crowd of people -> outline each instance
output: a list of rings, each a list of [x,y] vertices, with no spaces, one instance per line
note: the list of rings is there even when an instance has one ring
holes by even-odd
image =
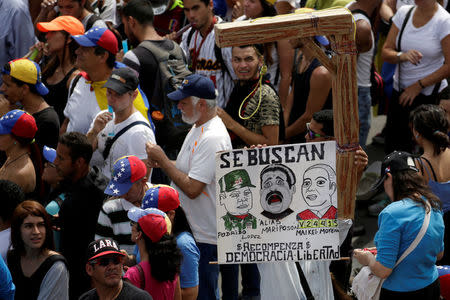
[[[65,0],[0,0],[0,13],[4,26],[0,39],[0,195],[0,299],[202,299],[349,299],[351,261],[313,261],[223,265],[211,263],[217,261],[217,239],[215,157],[216,152],[243,148],[334,140],[333,92],[333,73],[323,66],[312,49],[320,49],[329,59],[336,55],[327,37],[295,38],[263,44],[218,48],[213,25],[225,22],[238,22],[290,13],[305,13],[335,7],[346,7],[355,21],[356,68],[359,123],[359,145],[353,152],[359,182],[368,163],[367,148],[372,111],[388,115],[385,127],[374,140],[383,142],[386,155],[373,193],[385,192],[391,203],[380,213],[374,249],[352,249],[353,220],[338,220],[341,257],[352,256],[384,280],[379,299],[439,299],[440,293],[437,265],[450,265],[450,125],[450,94],[447,80],[450,76],[450,6],[448,0]],[[337,209],[325,214],[309,211],[314,218],[337,218]],[[385,86],[375,85],[374,76],[378,69]],[[226,226],[233,226],[235,216],[229,213]]]

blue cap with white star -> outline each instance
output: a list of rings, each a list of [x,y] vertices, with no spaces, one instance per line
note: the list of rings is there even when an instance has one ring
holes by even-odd
[[[141,179],[146,176],[147,169],[145,164],[138,157],[134,156],[125,156],[118,159],[114,164],[113,168],[112,177],[107,187],[104,192],[105,194],[113,196],[121,196],[127,193],[133,184]]]

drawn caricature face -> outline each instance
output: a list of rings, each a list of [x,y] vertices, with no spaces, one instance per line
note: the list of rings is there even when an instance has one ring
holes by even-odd
[[[261,186],[262,186],[260,199],[261,205],[264,210],[269,212],[275,214],[281,213],[288,209],[292,201],[293,194],[295,193],[295,186],[290,187],[286,173],[278,170],[273,170],[275,171],[270,171],[262,175],[261,180]]]
[[[306,203],[311,207],[318,209],[332,205],[332,196],[336,190],[336,183],[330,180],[330,177],[328,173],[324,168],[320,167],[314,167],[306,171],[303,176],[302,191],[302,195]]]
[[[253,202],[252,193],[249,187],[245,186],[228,192],[222,192],[220,195],[220,204],[224,206],[228,213],[235,216],[245,215],[249,213],[253,206]]]

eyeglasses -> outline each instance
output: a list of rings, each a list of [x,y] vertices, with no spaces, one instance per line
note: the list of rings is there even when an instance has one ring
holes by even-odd
[[[316,138],[327,138],[330,136],[324,135],[323,135],[316,133],[310,129],[310,123],[306,123],[307,130],[307,134],[308,134],[310,139],[312,140]]]
[[[89,263],[92,265],[99,265],[105,267],[112,263],[115,265],[119,264],[123,262],[123,256],[111,256],[109,257],[102,257],[95,259],[91,260]]]

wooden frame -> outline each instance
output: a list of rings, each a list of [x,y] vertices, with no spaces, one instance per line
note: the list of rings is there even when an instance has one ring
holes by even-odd
[[[359,144],[359,132],[358,103],[356,75],[356,63],[355,24],[351,13],[345,8],[332,9],[296,14],[281,15],[274,17],[268,17],[247,21],[217,24],[215,26],[215,38],[219,47],[224,47],[255,44],[271,42],[283,39],[298,38],[306,38],[305,46],[312,50],[320,62],[333,74],[333,95],[334,129],[337,146],[338,214],[338,218],[353,219],[354,215],[357,181],[357,169],[354,164],[354,156]],[[330,60],[317,45],[310,38],[317,35],[326,35],[330,41],[331,47],[335,54]]]

